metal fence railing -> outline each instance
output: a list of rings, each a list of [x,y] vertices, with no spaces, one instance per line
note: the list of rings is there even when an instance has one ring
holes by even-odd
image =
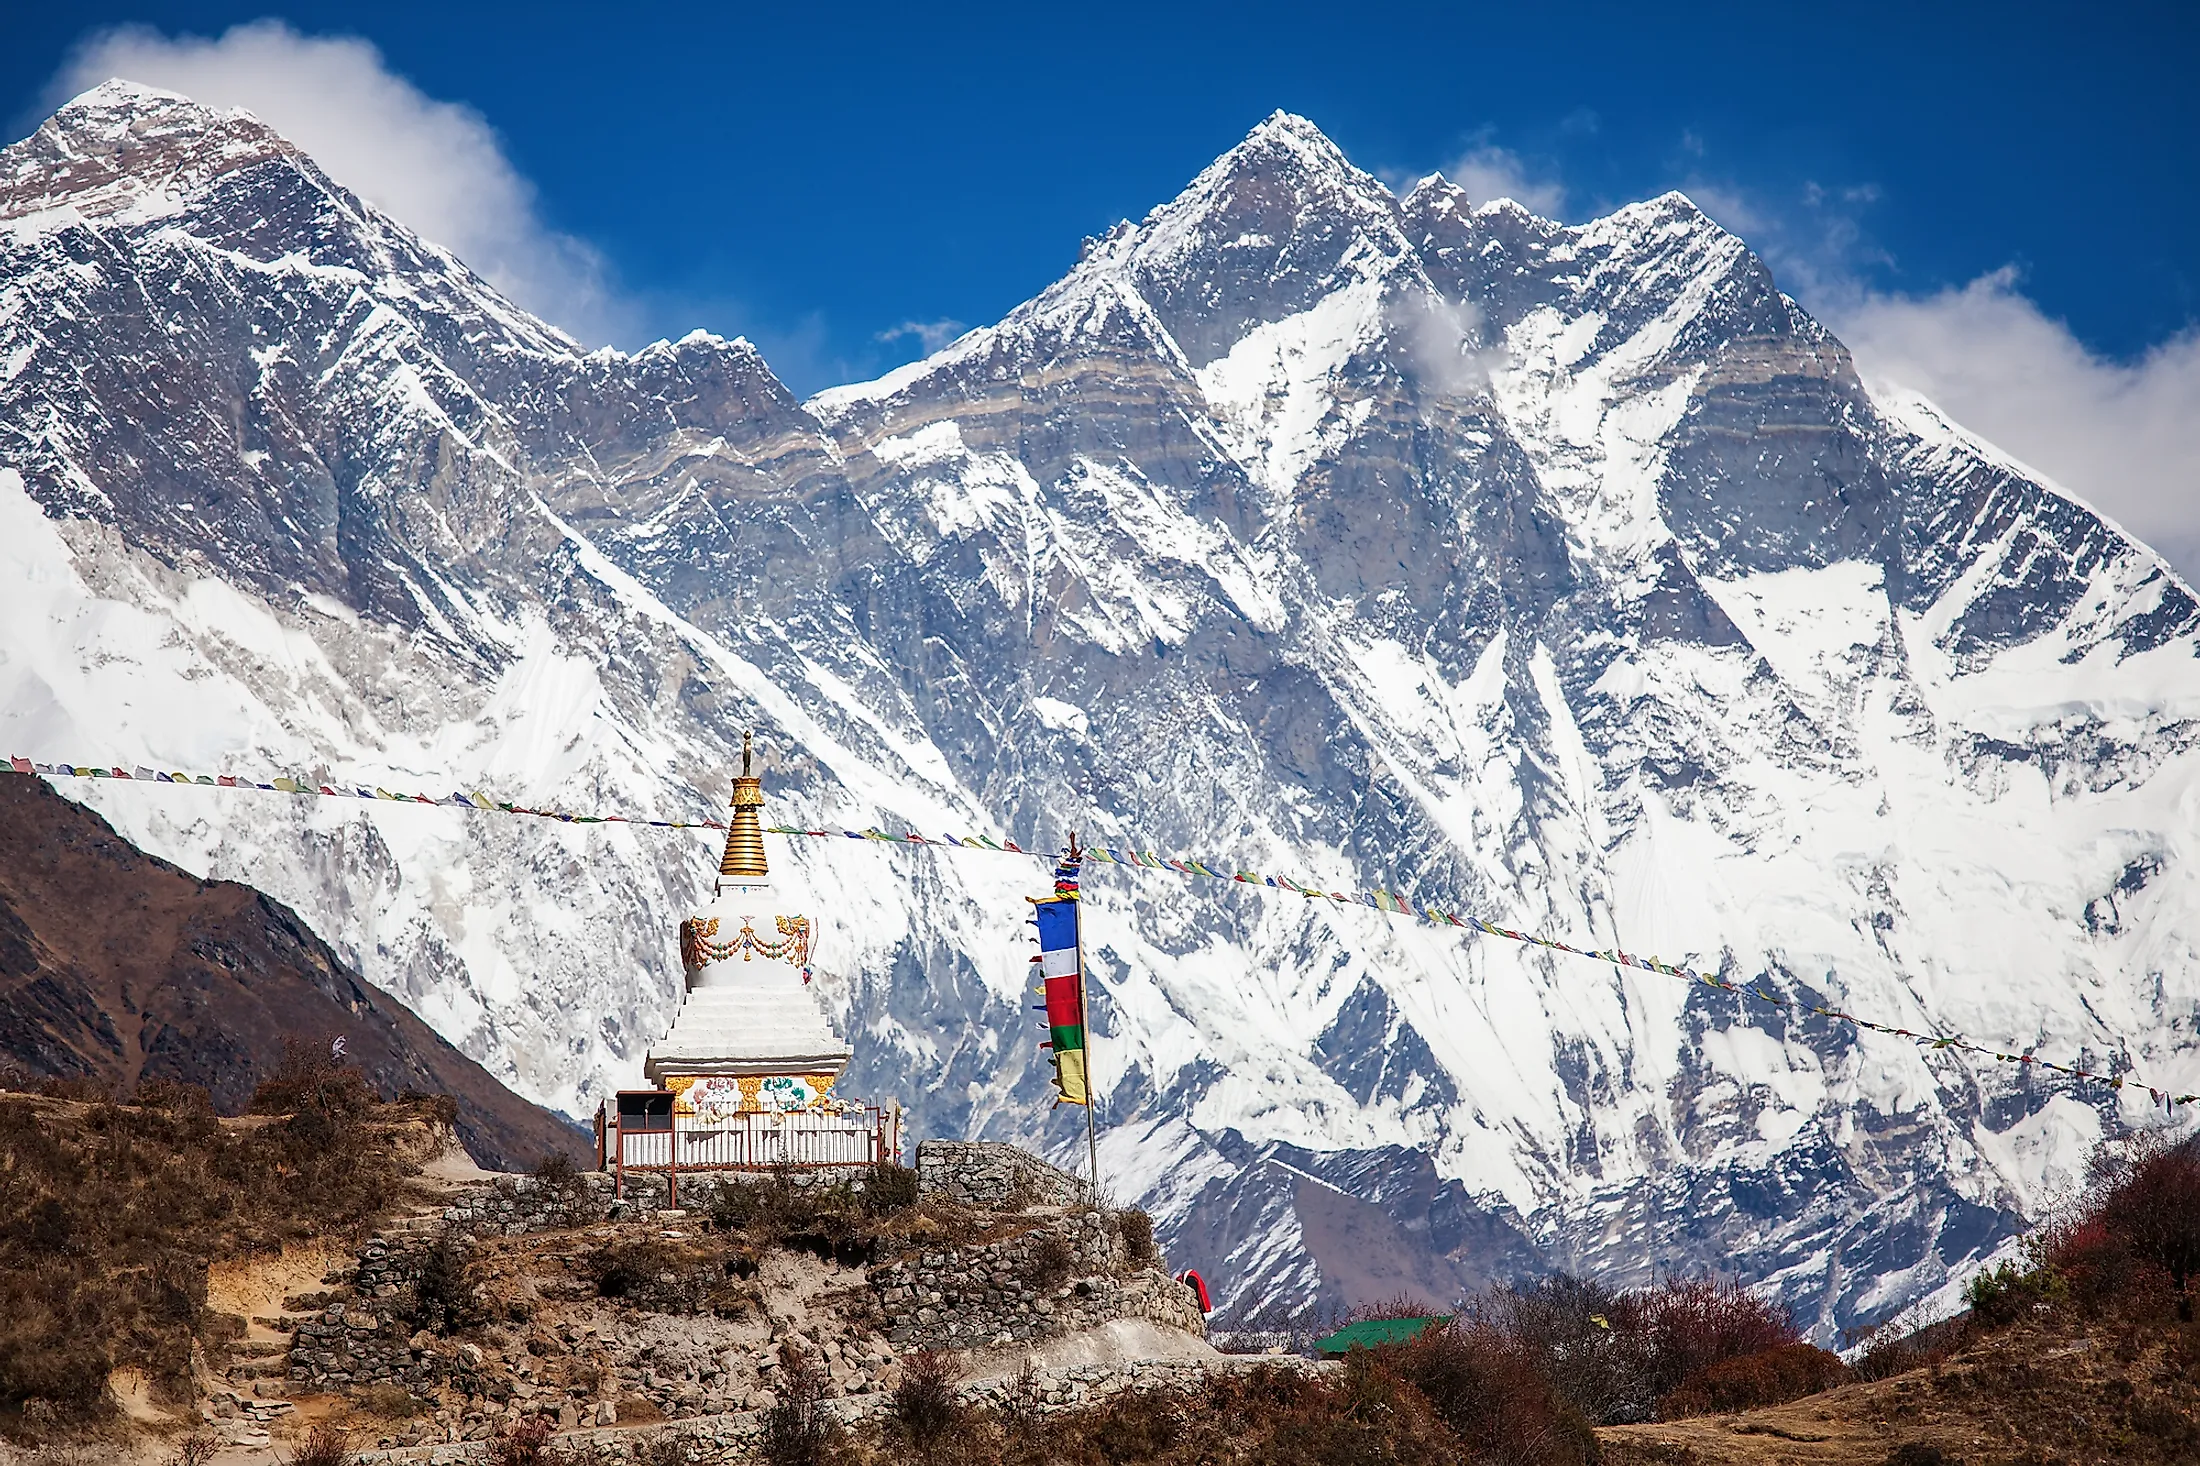
[[[899,1158],[899,1111],[867,1107],[855,1108],[738,1113],[705,1121],[689,1116],[672,1116],[671,1128],[623,1129],[614,1121],[605,1128],[603,1160],[607,1169],[678,1173],[690,1171],[758,1171],[784,1167],[804,1168],[866,1167]]]

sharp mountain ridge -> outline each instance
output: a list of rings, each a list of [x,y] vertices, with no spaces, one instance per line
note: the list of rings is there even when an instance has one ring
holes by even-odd
[[[1398,197],[1302,119],[1278,112],[1148,217],[1093,240],[1060,283],[918,364],[798,402],[747,343],[698,334],[631,354],[580,350],[245,117],[118,81],[86,94],[0,157],[0,709],[16,750],[186,768],[279,766],[364,783],[480,787],[521,803],[699,813],[718,804],[743,727],[768,748],[774,816],[811,827],[983,832],[1042,849],[1067,835],[1232,861],[1340,890],[1378,886],[1588,945],[1621,945],[1865,1014],[2194,1087],[2200,982],[2192,847],[2200,604],[2155,553],[1911,396],[1866,388],[1841,344],[1780,290],[1760,257],[1676,193],[1571,227],[1428,180]],[[2143,1094],[2077,1088],[1629,970],[1303,900],[1115,870],[1087,881],[1105,1172],[1240,1314],[1280,1298],[1459,1289],[1555,1265],[1627,1280],[1694,1265],[1776,1284],[1823,1336],[1935,1293],[2053,1202],[2099,1135],[2149,1120]],[[357,968],[526,1095],[577,1113],[629,1076],[677,1002],[675,927],[710,869],[698,837],[134,786],[76,790],[133,839],[192,871],[251,880],[297,908]],[[1018,923],[1044,869],[1007,858],[775,840],[774,874],[819,923],[821,983],[858,1053],[847,1087],[911,1106],[914,1134],[985,1135],[1070,1150],[1073,1118],[1048,1112]]]

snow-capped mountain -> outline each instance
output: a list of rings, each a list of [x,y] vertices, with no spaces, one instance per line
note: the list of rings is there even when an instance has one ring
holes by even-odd
[[[632,355],[584,351],[355,196],[250,117],[110,82],[0,156],[0,720],[11,752],[182,769],[267,768],[586,809],[698,815],[722,802],[738,729],[760,730],[777,819],[1172,850],[1343,889],[1378,885],[1518,928],[1661,955],[1879,1018],[2200,1088],[2193,813],[2200,804],[2200,604],[2150,550],[1914,399],[1866,391],[1840,344],[1778,291],[1760,259],[1676,194],[1573,228],[1427,180],[1400,199],[1299,118],[1276,114],[1166,206],[1089,244],[1072,273],[1003,320],[881,380],[794,400],[749,345],[699,334]],[[1086,879],[1107,1178],[1243,1311],[1309,1294],[1455,1293],[1486,1278],[1560,1265],[1624,1280],[1691,1265],[1776,1283],[1822,1335],[1930,1292],[2046,1207],[2105,1128],[2147,1121],[2146,1100],[1779,1014],[1716,990],[1324,902],[1103,866]],[[192,869],[251,881],[297,907],[341,952],[524,1093],[579,1113],[633,1074],[677,1000],[675,927],[712,868],[706,836],[191,789],[75,786],[132,839]],[[1049,1113],[1019,924],[1046,868],[1013,857],[775,839],[774,872],[820,924],[822,981],[858,1052],[847,1086],[912,1106],[912,1132],[1072,1141],[1073,1116]]]

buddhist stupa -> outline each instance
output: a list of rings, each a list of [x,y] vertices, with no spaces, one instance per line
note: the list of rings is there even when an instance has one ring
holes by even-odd
[[[671,1031],[648,1051],[644,1071],[651,1082],[675,1095],[675,1112],[708,1121],[744,1112],[807,1110],[819,1104],[848,1063],[852,1050],[838,1038],[809,984],[812,930],[808,917],[783,910],[772,888],[761,834],[762,780],[755,772],[751,739],[745,734],[741,775],[734,782],[729,832],[712,901],[680,926],[680,949],[686,977],[686,994]]]

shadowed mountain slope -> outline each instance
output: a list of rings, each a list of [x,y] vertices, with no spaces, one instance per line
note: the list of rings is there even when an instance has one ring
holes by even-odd
[[[394,1000],[360,979],[288,908],[246,885],[198,879],[133,847],[93,812],[54,793],[35,777],[0,772],[0,1055],[36,1077],[83,1078],[126,1095],[144,1080],[163,1079],[205,1087],[223,1113],[237,1113],[283,1056],[286,1039],[321,1047],[342,1036],[348,1057],[387,1099],[406,1091],[452,1096],[460,1137],[477,1162],[491,1169],[523,1169],[551,1152],[582,1159],[586,1137],[566,1119],[515,1096]]]

